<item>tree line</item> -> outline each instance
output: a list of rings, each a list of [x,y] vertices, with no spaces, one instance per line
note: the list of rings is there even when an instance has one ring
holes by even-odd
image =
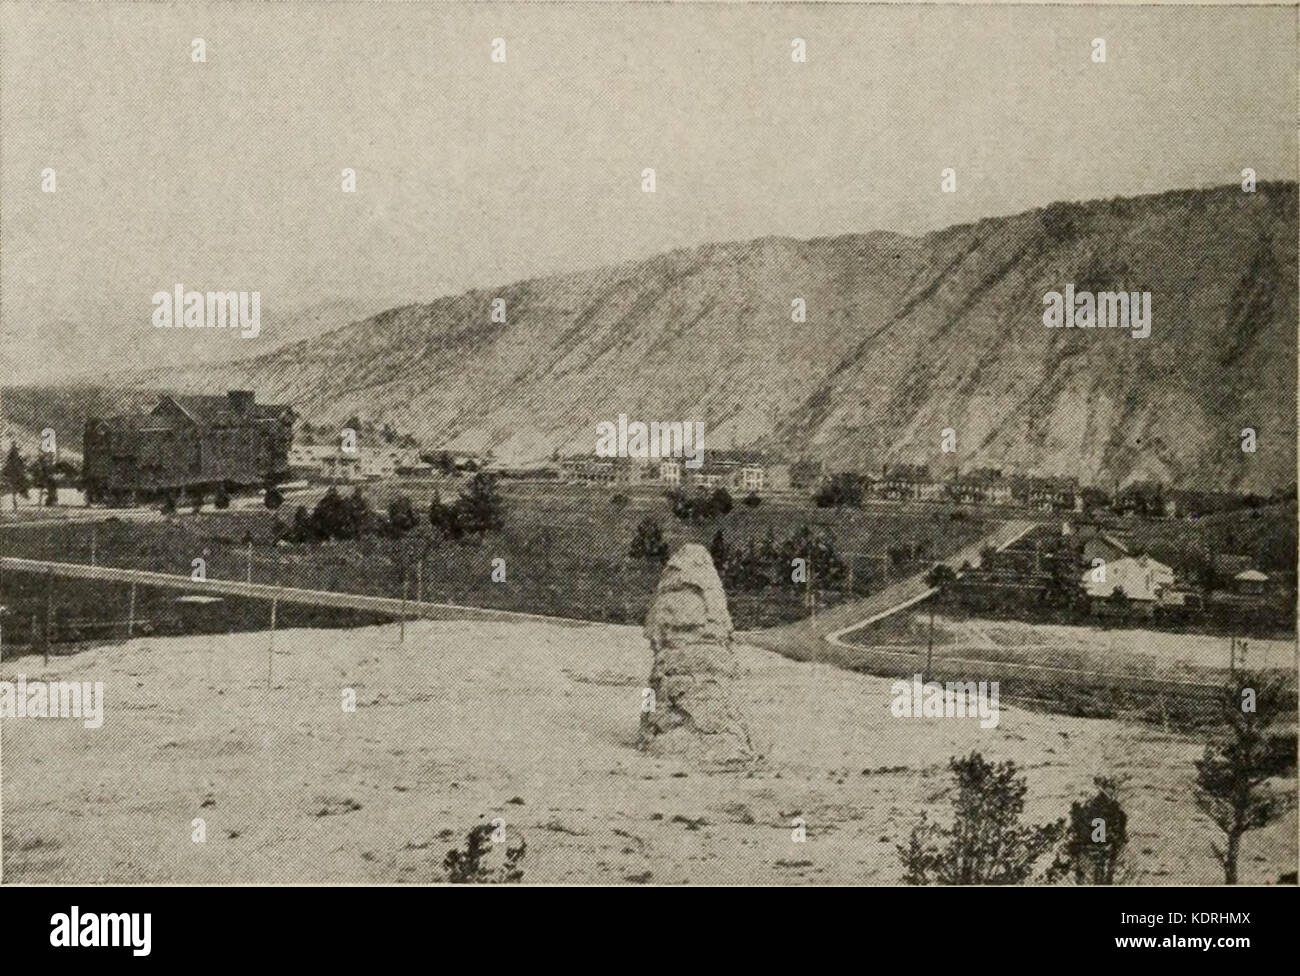
[[[294,543],[316,543],[328,541],[351,540],[372,536],[401,539],[412,533],[427,531],[433,540],[444,539],[455,541],[468,537],[481,538],[488,533],[503,530],[505,522],[505,505],[492,476],[479,472],[469,482],[454,502],[445,504],[436,490],[423,520],[409,497],[402,494],[392,499],[383,513],[375,511],[359,487],[346,497],[331,486],[309,513],[303,505],[296,508],[292,521],[281,534],[281,538]]]
[[[81,470],[74,464],[65,460],[55,461],[48,452],[38,452],[35,460],[29,464],[19,450],[15,442],[11,442],[3,464],[0,468],[0,482],[10,496],[13,510],[17,511],[17,497],[28,499],[32,488],[38,490],[38,500],[42,506],[58,504],[58,490],[61,486],[78,484]]]
[[[728,589],[749,592],[786,588],[794,590],[810,589],[836,591],[846,589],[849,574],[847,565],[836,550],[833,535],[824,529],[816,531],[804,524],[779,543],[772,529],[768,528],[760,538],[750,538],[740,543],[728,543],[721,528],[714,533],[709,548],[716,569]],[[629,547],[630,558],[664,563],[669,557],[669,547],[659,523],[653,516],[645,516],[637,526]],[[867,592],[868,581],[864,574],[854,576],[853,591],[860,594]]]

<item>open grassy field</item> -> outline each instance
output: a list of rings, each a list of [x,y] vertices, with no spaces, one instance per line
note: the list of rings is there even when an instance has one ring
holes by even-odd
[[[501,485],[506,504],[505,529],[479,540],[443,544],[426,555],[422,566],[407,563],[407,595],[414,598],[617,623],[641,623],[661,570],[657,563],[631,559],[627,552],[638,523],[648,514],[657,519],[672,550],[691,540],[707,545],[719,529],[731,547],[760,537],[770,528],[779,543],[802,525],[828,530],[841,557],[854,560],[857,591],[877,587],[917,566],[890,563],[886,551],[892,546],[918,546],[930,559],[951,552],[987,532],[988,522],[944,506],[887,506],[850,510],[818,510],[804,499],[767,500],[754,509],[739,504],[727,515],[697,523],[676,520],[658,490],[633,489],[625,506],[611,504],[612,490],[580,485],[505,482]],[[33,526],[11,525],[0,531],[0,547],[5,555],[73,562],[96,564],[188,575],[199,558],[208,577],[398,597],[403,591],[403,546],[384,538],[314,544],[275,543],[275,520],[291,521],[295,504],[311,505],[318,493],[290,500],[276,515],[262,509],[211,511],[138,521],[116,519],[105,509],[104,520]],[[801,591],[793,587],[754,593],[728,593],[731,611],[738,629],[756,628],[798,618],[806,612]],[[56,610],[71,619],[124,618],[125,588],[60,580]],[[0,598],[15,609],[15,643],[34,614],[44,614],[44,581],[2,579]],[[371,486],[365,495],[379,512],[399,492],[410,496],[423,517],[435,487],[427,483]],[[218,629],[265,627],[264,611],[242,609],[233,600],[231,614]],[[506,581],[492,581],[493,559],[505,559]],[[442,483],[443,500],[454,499],[459,483]],[[821,594],[822,605],[841,598],[834,592]],[[294,620],[295,624],[321,626],[326,620]]]

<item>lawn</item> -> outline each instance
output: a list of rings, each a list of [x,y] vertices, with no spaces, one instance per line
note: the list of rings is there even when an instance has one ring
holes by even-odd
[[[856,590],[874,589],[976,539],[990,528],[987,521],[945,505],[880,505],[865,509],[818,509],[802,498],[768,499],[753,509],[738,503],[728,515],[688,524],[673,517],[658,490],[638,487],[626,492],[629,501],[620,507],[611,501],[613,490],[588,485],[502,482],[506,506],[504,530],[481,539],[441,545],[408,570],[407,591],[409,597],[616,623],[640,623],[660,573],[660,564],[627,556],[638,523],[649,514],[659,522],[671,550],[692,541],[708,545],[719,529],[731,548],[772,531],[778,543],[803,525],[829,532],[841,557],[854,563]],[[8,526],[0,534],[4,554],[79,563],[97,564],[190,575],[198,558],[209,578],[246,579],[290,586],[392,596],[402,595],[401,545],[385,538],[313,544],[275,544],[275,515],[263,509],[179,514],[144,522],[118,520],[106,509],[103,520],[48,526]],[[806,611],[802,590],[794,586],[755,593],[728,593],[736,628],[751,629],[800,618]],[[60,612],[73,619],[124,618],[123,595],[129,588],[67,582],[56,582]],[[17,611],[12,626],[29,628],[31,613],[44,614],[45,581],[9,573],[0,585],[0,597]],[[427,482],[367,486],[365,495],[379,512],[400,492],[410,496],[423,517],[435,487]],[[232,612],[229,630],[265,625],[256,607]],[[919,550],[916,560],[890,562],[888,549],[903,546]],[[441,483],[442,499],[454,499],[461,484],[453,480]],[[493,559],[505,559],[506,580],[492,580]],[[291,498],[277,515],[290,523],[298,498]],[[841,595],[832,592],[819,595],[821,605],[834,603]]]

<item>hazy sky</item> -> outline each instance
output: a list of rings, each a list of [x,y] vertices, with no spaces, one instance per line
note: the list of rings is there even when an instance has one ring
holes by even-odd
[[[56,368],[115,367],[135,358],[152,329],[150,296],[179,282],[196,289],[261,291],[264,309],[289,310],[341,295],[383,307],[537,275],[643,257],[672,247],[776,234],[804,237],[883,229],[916,232],[1051,202],[1236,182],[1245,165],[1267,178],[1296,179],[1296,13],[1288,8],[1002,8],[801,6],[553,5],[22,5],[0,4],[0,265],[5,378],[35,379]],[[212,329],[149,356],[204,355],[193,343],[241,344],[253,355],[259,342]],[[939,193],[941,169],[957,169],[958,193]],[[342,167],[358,172],[358,193],[340,193]],[[1089,60],[1093,37],[1107,40],[1107,64]],[[488,58],[493,37],[507,40],[507,64]],[[790,41],[806,38],[808,63],[791,62]],[[641,193],[641,170],[656,168],[657,193]],[[39,191],[45,166],[57,170],[57,193]],[[194,37],[207,42],[207,64],[189,60]]]

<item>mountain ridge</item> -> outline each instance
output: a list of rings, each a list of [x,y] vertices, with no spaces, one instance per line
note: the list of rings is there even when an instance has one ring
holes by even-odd
[[[263,400],[292,403],[315,422],[340,423],[352,413],[414,434],[429,445],[487,451],[517,462],[592,449],[595,424],[626,412],[632,419],[703,420],[712,447],[748,446],[868,471],[896,461],[924,461],[940,469],[989,465],[1107,484],[1149,478],[1194,487],[1268,491],[1296,480],[1296,183],[1272,182],[1247,195],[1237,185],[1066,203],[955,225],[914,237],[888,230],[810,239],[775,236],[678,248],[642,260],[519,281],[405,305],[235,363],[131,372],[129,384],[209,392],[246,385]],[[1052,330],[1042,325],[1042,296],[1069,283],[1082,290],[1150,290],[1155,311],[1151,337],[1136,340],[1123,330]],[[1260,446],[1253,456],[1239,450],[1241,428],[1255,428]],[[957,434],[957,453],[944,455],[939,442],[946,427]],[[494,298],[506,299],[507,323],[490,321]],[[790,321],[793,299],[806,300],[807,322]]]

